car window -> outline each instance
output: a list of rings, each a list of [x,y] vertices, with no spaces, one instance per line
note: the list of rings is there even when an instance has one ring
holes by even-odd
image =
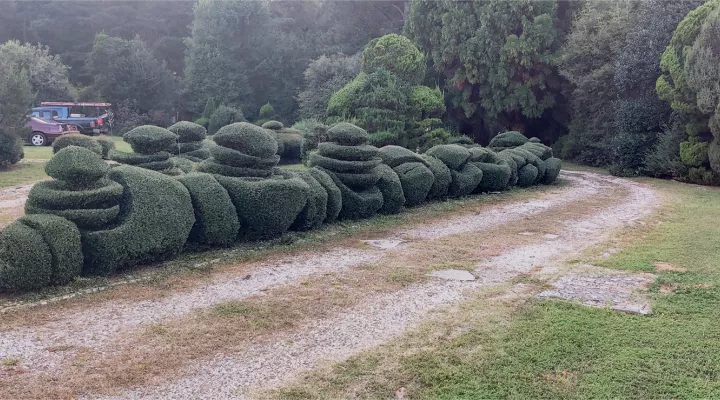
[[[32,114],[32,116],[37,117],[41,116],[40,115],[38,111],[33,111]]]
[[[59,117],[59,115],[57,111],[55,110],[53,110],[51,114],[51,118]]]
[[[50,119],[51,118],[51,114],[53,114],[49,111],[43,111],[42,114],[42,118],[46,119]]]

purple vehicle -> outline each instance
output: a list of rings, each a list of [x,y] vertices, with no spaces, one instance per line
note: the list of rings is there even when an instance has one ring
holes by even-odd
[[[31,145],[38,146],[45,146],[50,144],[59,137],[68,134],[75,134],[79,133],[78,128],[74,125],[61,123],[37,117],[30,116],[25,125],[31,129],[31,132],[25,138]]]

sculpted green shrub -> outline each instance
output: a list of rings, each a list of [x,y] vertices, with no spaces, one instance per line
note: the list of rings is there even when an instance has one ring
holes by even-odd
[[[446,196],[450,185],[452,181],[452,175],[449,168],[439,159],[423,153],[421,156],[427,166],[434,175],[434,180],[433,185],[427,196],[428,199],[438,199]]]
[[[528,187],[534,184],[538,176],[538,170],[535,166],[531,164],[527,164],[518,170],[518,178],[517,185],[520,187]]]
[[[418,154],[406,148],[400,146],[391,145],[382,147],[378,150],[378,154],[384,163],[393,168],[405,163],[416,162],[425,163],[424,159]]]
[[[510,177],[508,183],[508,187],[512,187],[517,185],[518,175],[518,165],[516,161],[513,157],[509,152],[504,151],[497,154],[500,160],[499,164],[503,164],[507,165],[510,169]]]
[[[448,197],[457,197],[469,195],[478,187],[482,180],[483,176],[483,171],[473,163],[467,163],[457,170],[451,170],[452,180],[448,189]]]
[[[181,251],[188,238],[195,221],[195,215],[190,194],[183,184],[174,178],[137,168],[122,165],[112,168],[108,174],[109,179],[121,185],[124,189],[120,204],[122,212],[115,223],[105,229],[90,231],[82,231],[83,253],[85,257],[83,273],[89,275],[106,275],[120,269],[138,264],[164,260],[173,257]]]
[[[425,154],[432,156],[439,159],[448,166],[451,170],[456,170],[466,163],[471,155],[470,151],[466,148],[462,146],[454,144],[450,144],[448,145],[440,145],[430,148]]]
[[[342,195],[339,189],[330,176],[325,172],[318,168],[310,168],[308,171],[325,190],[328,196],[327,200],[326,215],[326,221],[331,222],[337,219],[342,208]]]
[[[492,149],[500,149],[511,148],[523,145],[529,140],[522,133],[515,131],[509,131],[496,135],[490,142],[488,147]]]
[[[16,221],[0,232],[0,289],[12,291],[36,289],[50,284],[52,273],[52,255],[48,246],[39,232],[20,222]]]
[[[209,134],[214,134],[219,131],[223,127],[233,123],[244,122],[245,118],[241,109],[221,105],[214,111],[209,120],[207,129]]]
[[[171,155],[168,150],[178,151],[178,135],[166,129],[155,126],[146,125],[135,128],[123,135],[123,140],[130,144],[135,153],[129,153],[116,150],[109,151],[108,157],[112,160],[121,163],[161,172],[170,175],[177,175],[182,173],[169,158]]]
[[[263,128],[277,131],[284,128],[284,126],[281,122],[272,120],[264,123],[260,126]]]
[[[53,154],[66,147],[73,146],[84,147],[102,156],[104,153],[103,148],[99,142],[93,138],[82,134],[72,134],[60,136],[52,144]]]
[[[187,121],[180,121],[168,127],[169,131],[177,135],[177,139],[178,143],[188,143],[201,142],[207,137],[207,130],[201,125]]]
[[[507,163],[499,164],[480,162],[474,164],[483,171],[481,183],[476,187],[476,192],[498,192],[507,189],[511,176],[511,168]]]
[[[195,222],[189,235],[189,241],[214,246],[229,246],[233,244],[238,236],[240,225],[236,210],[228,193],[222,185],[210,174],[198,173],[191,173],[177,178],[179,182],[183,184],[190,194],[195,216]]]
[[[426,63],[425,58],[416,46],[407,38],[403,36],[395,34],[390,34],[371,40],[364,48],[362,55],[362,70],[367,74],[373,73],[379,69],[384,69],[392,73],[409,84],[413,85],[417,85],[421,83],[425,75]]]
[[[377,211],[382,214],[393,214],[399,212],[402,208],[406,201],[402,184],[398,175],[391,167],[385,164],[381,164],[376,167],[375,171],[379,178],[377,186],[381,193],[383,198],[383,202],[382,207]]]
[[[18,163],[24,156],[23,141],[18,135],[5,128],[0,127],[0,166],[12,165]]]
[[[543,184],[551,184],[555,182],[560,172],[562,163],[560,159],[552,157],[546,160],[546,171],[542,181]]]
[[[41,235],[51,254],[51,267],[50,284],[55,285],[62,285],[68,283],[81,274],[83,265],[83,257],[80,231],[78,230],[77,226],[68,220],[54,215],[26,215],[16,221],[33,229]]]
[[[101,136],[96,138],[97,141],[100,145],[102,149],[102,156],[105,160],[109,158],[109,152],[114,149],[115,149],[115,145],[114,141],[105,136]]]
[[[405,199],[405,205],[409,206],[413,206],[421,204],[425,202],[430,191],[434,183],[435,177],[431,170],[421,162],[407,162],[392,168],[397,174],[400,180]]]
[[[309,171],[305,170],[299,171],[282,171],[282,174],[287,177],[291,177],[296,176],[303,180],[309,187],[309,197],[305,206],[298,215],[290,228],[291,230],[304,231],[317,228],[327,219],[328,194],[323,185],[320,184]]]

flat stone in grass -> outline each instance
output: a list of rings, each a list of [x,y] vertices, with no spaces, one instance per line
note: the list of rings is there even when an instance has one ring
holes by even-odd
[[[463,270],[449,269],[431,272],[430,276],[439,278],[447,280],[464,281],[472,281],[476,279],[474,275],[467,271]]]
[[[394,248],[405,242],[402,240],[362,240],[362,242],[371,246],[376,247],[382,249],[390,249]]]

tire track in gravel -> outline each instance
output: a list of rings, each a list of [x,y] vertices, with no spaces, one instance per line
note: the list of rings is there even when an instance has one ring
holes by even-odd
[[[129,389],[117,399],[181,399],[196,398],[235,399],[244,398],[255,389],[274,387],[296,376],[299,372],[310,369],[318,362],[327,360],[338,361],[383,343],[422,322],[428,312],[438,307],[462,300],[469,290],[500,284],[543,265],[551,269],[562,260],[607,239],[617,230],[648,214],[659,204],[660,200],[653,190],[643,185],[622,179],[605,177],[587,173],[572,174],[629,189],[629,195],[618,200],[619,204],[611,206],[589,217],[564,222],[565,229],[555,238],[515,249],[477,265],[475,272],[479,279],[469,282],[445,281],[438,280],[375,298],[368,303],[350,309],[337,316],[314,322],[274,340],[249,346],[247,350],[238,354],[220,356],[195,368],[184,377],[158,386]]]

